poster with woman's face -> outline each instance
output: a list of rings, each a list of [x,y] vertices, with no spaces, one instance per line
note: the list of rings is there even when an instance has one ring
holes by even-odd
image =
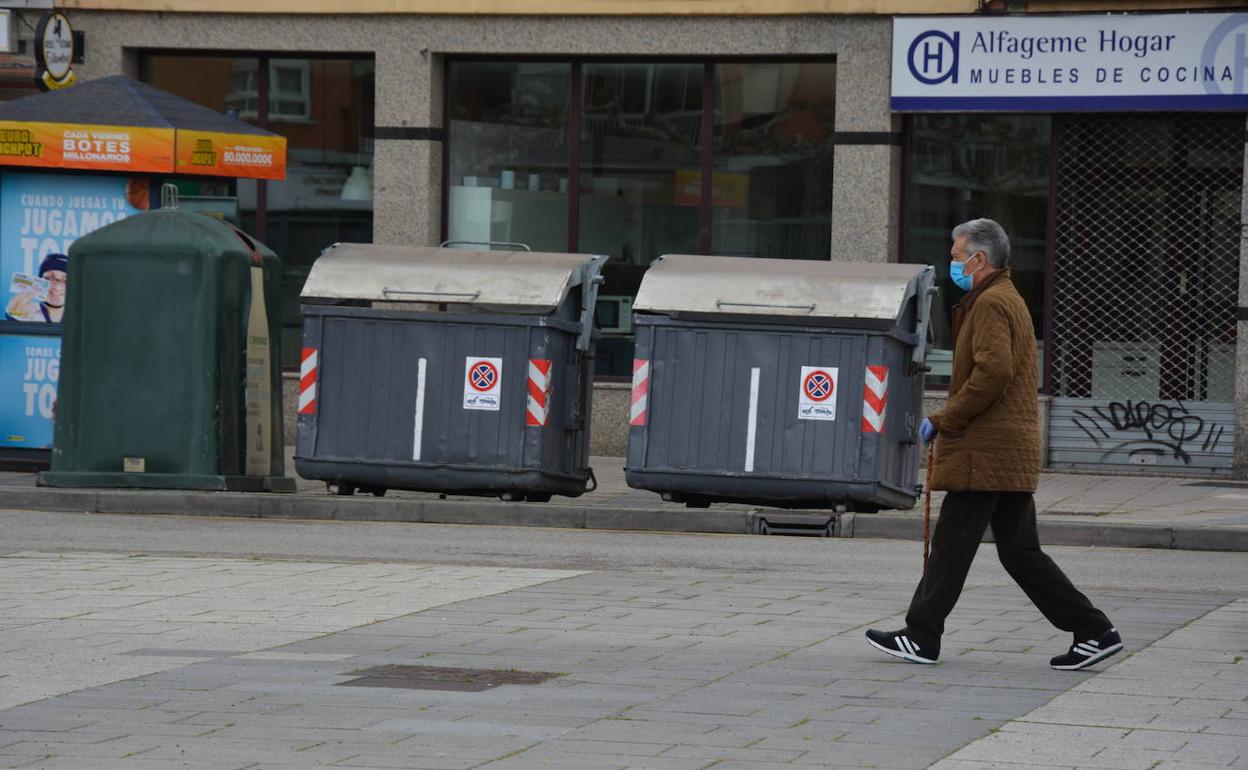
[[[0,174],[0,307],[3,320],[28,324],[31,331],[62,322],[70,274],[69,248],[75,240],[99,228],[148,208],[147,180],[118,177],[37,174],[6,171]],[[23,334],[12,329],[0,333],[0,447],[42,448],[51,446],[60,358],[60,336]]]

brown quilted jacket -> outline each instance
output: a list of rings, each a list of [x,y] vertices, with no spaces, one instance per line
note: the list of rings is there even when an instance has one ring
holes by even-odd
[[[950,491],[1035,491],[1041,462],[1037,407],[1036,342],[1030,315],[1007,269],[993,275],[971,291],[954,307],[953,328],[955,341],[951,382],[946,407],[930,418],[938,429],[932,473],[932,489]]]

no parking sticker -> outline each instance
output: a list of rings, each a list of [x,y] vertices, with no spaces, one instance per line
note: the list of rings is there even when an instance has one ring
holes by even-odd
[[[834,420],[836,411],[838,368],[822,366],[803,366],[801,370],[798,418],[809,420]]]
[[[501,400],[502,358],[467,357],[466,362],[463,409],[499,411]]]

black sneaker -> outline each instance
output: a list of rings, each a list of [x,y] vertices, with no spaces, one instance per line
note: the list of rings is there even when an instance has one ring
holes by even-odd
[[[1054,657],[1049,661],[1052,668],[1060,670],[1079,670],[1090,666],[1120,651],[1124,647],[1116,629],[1112,628],[1098,639],[1082,641],[1076,640],[1066,654]]]
[[[939,649],[921,647],[908,636],[904,630],[893,632],[885,632],[871,629],[866,632],[867,642],[874,647],[890,655],[901,658],[914,663],[927,664],[935,664],[939,655]]]

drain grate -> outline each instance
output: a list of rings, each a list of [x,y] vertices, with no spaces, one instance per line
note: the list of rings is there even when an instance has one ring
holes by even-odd
[[[836,537],[836,517],[830,515],[778,513],[769,511],[764,515],[756,514],[753,523],[753,530],[756,534],[769,535],[788,535],[830,537]]]
[[[501,685],[536,685],[562,675],[557,673],[402,665],[384,665],[351,672],[348,673],[356,678],[339,684],[339,686],[478,692],[488,690]]]

